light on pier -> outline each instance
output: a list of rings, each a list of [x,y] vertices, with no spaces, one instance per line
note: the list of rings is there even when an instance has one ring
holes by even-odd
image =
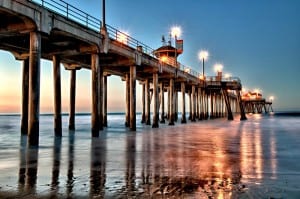
[[[118,30],[116,37],[117,41],[121,42],[119,43],[127,44],[128,42],[128,36],[129,38],[128,33],[123,32],[119,32]]]
[[[222,72],[223,69],[223,65],[219,63],[216,63],[214,66],[214,67],[215,72],[219,73],[217,72]]]
[[[204,81],[205,79],[204,68],[204,64],[205,60],[207,60],[209,56],[209,52],[205,50],[201,50],[198,55],[198,56],[200,60],[201,62],[202,60],[202,75]]]
[[[181,32],[182,32],[180,27],[179,26],[175,26],[171,28],[171,36],[175,38],[176,39],[181,36]]]

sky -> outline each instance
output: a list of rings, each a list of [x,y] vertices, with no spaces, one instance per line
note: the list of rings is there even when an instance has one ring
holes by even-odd
[[[249,90],[259,89],[267,100],[270,96],[274,96],[273,106],[274,110],[300,110],[300,94],[299,90],[300,76],[300,1],[296,0],[189,0],[182,1],[176,0],[106,0],[106,23],[122,31],[126,32],[132,37],[155,49],[162,45],[161,40],[163,34],[167,39],[171,29],[175,25],[181,27],[182,31],[180,38],[184,40],[184,52],[179,56],[178,61],[194,70],[201,72],[201,64],[198,58],[198,54],[201,49],[208,50],[210,55],[205,65],[206,75],[215,75],[213,68],[214,63],[223,63],[223,73],[229,73],[241,79],[243,87]],[[18,61],[8,52],[0,51],[0,113],[21,112],[21,87],[22,63]],[[41,67],[41,112],[53,112],[53,75],[51,61],[42,60]],[[77,87],[76,108],[77,112],[89,112],[91,108],[91,73],[87,70],[79,70],[77,74]],[[125,111],[125,86],[120,77],[112,76],[108,78],[108,112]],[[102,19],[102,0],[64,0],[97,18]],[[62,67],[62,104],[63,112],[69,112],[69,72]],[[141,111],[141,86],[137,83],[137,110]]]

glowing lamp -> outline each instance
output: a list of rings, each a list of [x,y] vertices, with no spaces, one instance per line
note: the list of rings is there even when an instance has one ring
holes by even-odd
[[[116,38],[118,42],[125,44],[129,43],[128,42],[128,34],[126,33],[121,32],[117,32],[117,33],[116,37],[118,38]]]
[[[207,60],[209,55],[208,51],[202,50],[201,50],[198,55],[198,56],[201,61],[206,60]]]
[[[222,72],[223,66],[222,64],[218,63],[214,65],[214,68],[215,72]]]
[[[171,28],[171,36],[175,38],[180,37],[181,33],[181,28],[179,26],[175,26]]]

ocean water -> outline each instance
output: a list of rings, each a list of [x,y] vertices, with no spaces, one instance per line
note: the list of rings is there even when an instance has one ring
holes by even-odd
[[[27,146],[27,136],[20,136],[20,115],[0,115],[0,198],[300,198],[300,114],[280,113],[270,115],[250,114],[247,121],[239,121],[239,116],[235,117],[233,122],[222,119],[207,120],[184,124],[176,123],[174,127],[167,124],[160,124],[159,128],[155,129],[140,123],[141,115],[137,115],[137,132],[132,132],[124,126],[125,120],[125,114],[109,114],[108,119],[108,127],[101,132],[99,138],[91,138],[90,125],[90,115],[86,114],[76,115],[76,131],[68,131],[68,115],[63,115],[63,134],[62,138],[55,137],[53,131],[53,115],[40,115],[40,143],[38,148],[31,148]]]

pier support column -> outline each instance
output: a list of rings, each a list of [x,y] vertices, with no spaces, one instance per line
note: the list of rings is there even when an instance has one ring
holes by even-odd
[[[61,106],[61,81],[60,62],[60,58],[56,55],[54,55],[53,58],[53,68],[54,92],[54,128],[55,136],[61,137],[62,135],[62,125]]]
[[[107,127],[107,75],[104,75],[103,78],[103,127]]]
[[[227,110],[227,114],[228,120],[233,120],[233,115],[231,109],[230,101],[227,90],[225,89],[226,90],[222,90],[222,92],[225,102]]]
[[[170,84],[169,87],[167,91],[168,100],[167,105],[167,118],[169,121],[171,117],[170,106],[171,103],[170,98],[170,92],[171,88],[170,90]]]
[[[76,90],[76,70],[74,69],[70,71],[70,105],[69,122],[69,130],[75,130],[75,106]]]
[[[165,123],[165,112],[164,108],[165,109],[164,94],[164,84],[162,81],[160,84],[160,92],[161,96],[160,94],[161,100],[161,119],[160,123]]]
[[[142,86],[142,116],[141,123],[145,123],[146,119],[145,114],[145,83],[143,83]]]
[[[136,66],[130,66],[130,124],[129,126],[132,131],[136,131]]]
[[[174,89],[175,90],[174,95],[175,96],[173,96],[175,101],[174,106],[175,104],[174,111],[174,119],[176,123],[178,120],[178,92]]]
[[[205,94],[205,99],[206,103],[205,101],[206,107],[206,115],[205,119],[207,120],[209,117],[209,96],[207,91]]]
[[[174,108],[175,110],[174,97],[174,80],[172,77],[170,80],[170,86],[169,101],[170,103],[169,108],[170,112],[169,125],[174,125],[175,123],[174,124],[175,116],[175,112]]]
[[[201,109],[202,117],[202,118],[204,121],[206,116],[205,115],[206,108],[205,103],[205,91],[202,87],[201,92],[202,97],[201,95],[202,105],[202,111]]]
[[[21,125],[21,134],[23,135],[27,135],[28,131],[28,98],[29,92],[28,94],[29,84],[29,58],[28,58],[24,60],[23,61],[23,65],[22,84],[22,106]]]
[[[191,93],[192,105],[191,103],[192,107],[191,105],[192,108],[191,121],[194,122],[196,121],[195,117],[196,119],[196,111],[195,96],[195,85],[192,85],[192,95]]]
[[[40,33],[35,32],[31,32],[30,35],[30,41],[29,64],[29,112],[28,135],[28,142],[30,146],[37,146],[39,143],[39,122],[40,100],[40,69],[41,47],[41,37]]]
[[[222,118],[220,117],[222,117],[221,111],[222,112],[221,100],[221,96],[222,95],[218,94],[218,117]]]
[[[128,127],[129,127],[130,113],[130,74],[126,73],[125,75],[126,87],[126,92],[125,90],[126,94],[125,93],[126,100],[126,104],[125,119],[125,126]]]
[[[99,118],[98,105],[99,101],[98,84],[98,77],[100,74],[99,59],[99,55],[97,54],[92,54],[91,57],[91,63],[92,81],[92,104],[91,123],[91,129],[92,137],[98,137],[99,135]]]
[[[153,74],[153,121],[152,128],[158,128],[159,126],[159,105],[158,88],[158,74],[157,72]]]
[[[98,64],[98,74],[97,79],[98,77],[98,83],[97,81],[98,85],[98,118],[99,126],[99,130],[103,130],[103,100],[104,102],[103,98],[104,94],[103,96],[103,79],[104,75],[103,73],[103,69],[99,63]]]
[[[150,90],[149,79],[146,79],[146,86],[145,84],[146,88],[146,97],[145,95],[146,99],[146,125],[151,125],[150,116]]]
[[[188,119],[191,120],[192,120],[192,101],[191,90],[188,91],[189,99],[189,115]]]
[[[237,100],[239,104],[241,117],[240,116],[240,120],[247,120],[247,118],[245,114],[244,106],[241,99],[240,91],[238,90],[236,90],[237,98]]]
[[[195,120],[199,118],[199,97],[198,88],[195,88],[195,104],[196,110],[195,114],[196,112],[195,119]]]
[[[199,114],[199,120],[203,120],[203,114],[204,116],[203,111],[203,93],[201,88],[199,87],[198,91],[199,95],[199,102],[200,114],[199,112],[200,116]]]
[[[210,90],[210,102],[211,106],[210,109],[211,107],[210,119],[213,119],[214,117],[214,99],[213,94]]]
[[[181,123],[185,123],[187,122],[186,119],[186,114],[185,99],[185,82],[181,82],[181,86],[182,100],[182,116]]]

